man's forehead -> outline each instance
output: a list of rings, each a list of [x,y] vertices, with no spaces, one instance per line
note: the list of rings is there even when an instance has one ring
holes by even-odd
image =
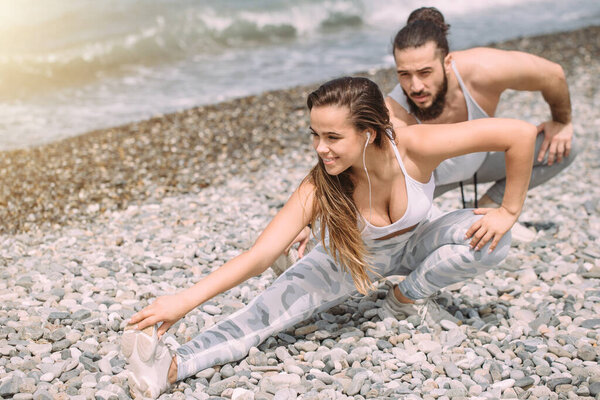
[[[400,50],[395,50],[394,54],[397,70],[416,71],[429,67],[433,67],[439,65],[440,59],[435,42],[429,41],[422,46],[416,47],[410,47]]]

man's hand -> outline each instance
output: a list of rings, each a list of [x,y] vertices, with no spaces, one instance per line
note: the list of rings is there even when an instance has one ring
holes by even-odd
[[[471,226],[466,233],[465,238],[470,240],[470,246],[475,250],[480,250],[491,240],[489,251],[493,251],[504,234],[512,228],[518,217],[501,206],[498,208],[478,208],[473,211],[475,215],[485,215]]]
[[[132,316],[128,324],[135,325],[135,329],[142,330],[147,327],[162,322],[157,332],[159,338],[176,322],[186,314],[187,310],[185,303],[181,297],[183,295],[179,293],[174,295],[164,296],[159,297],[151,304]]]
[[[542,162],[547,151],[548,153],[547,165],[552,165],[555,160],[559,163],[570,154],[573,135],[572,123],[564,124],[553,121],[546,121],[538,126],[538,133],[544,131],[544,139],[537,157],[537,162]]]

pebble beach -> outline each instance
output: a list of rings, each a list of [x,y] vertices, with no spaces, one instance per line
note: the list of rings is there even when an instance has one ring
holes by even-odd
[[[305,98],[318,84],[271,92],[165,115],[119,127],[94,132],[36,148],[0,153],[0,397],[16,399],[130,399],[124,361],[119,349],[120,336],[128,318],[158,296],[184,289],[247,248],[296,188],[316,160],[310,144]],[[570,167],[548,183],[529,192],[520,221],[538,232],[534,243],[514,245],[505,262],[478,278],[444,289],[437,301],[460,320],[458,324],[446,321],[438,327],[425,326],[416,318],[399,321],[385,316],[380,307],[386,292],[383,287],[367,296],[358,296],[270,338],[240,361],[207,369],[177,384],[160,398],[189,399],[443,399],[473,398],[566,399],[600,399],[600,52],[600,26],[570,32],[518,39],[492,46],[530,52],[562,64],[570,86],[577,157]],[[271,269],[193,310],[169,330],[181,344],[245,305],[275,279]],[[504,95],[496,115],[523,119],[537,124],[549,118],[549,109],[539,93],[508,93]],[[393,69],[362,72],[387,92],[396,84]],[[435,200],[444,212],[461,207],[458,190]]]

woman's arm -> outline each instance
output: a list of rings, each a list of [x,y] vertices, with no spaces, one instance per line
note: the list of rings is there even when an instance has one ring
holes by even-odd
[[[487,118],[454,124],[409,126],[407,129],[416,130],[408,135],[404,131],[402,136],[407,142],[407,155],[422,172],[432,172],[443,160],[468,153],[486,151],[504,151],[506,163],[506,187],[501,207],[494,211],[480,209],[477,213],[487,216],[471,227],[467,233],[467,237],[473,237],[472,246],[479,249],[493,238],[491,249],[493,250],[503,234],[511,228],[521,211],[526,195],[531,173],[537,128],[533,125],[520,120]]]
[[[194,308],[220,293],[229,289],[266,270],[284,250],[298,233],[310,222],[313,210],[314,185],[304,181],[264,230],[250,249],[226,263],[202,279],[191,287],[173,295],[159,297],[150,305],[132,316],[129,323],[136,324],[136,329],[143,329],[159,322],[163,322],[158,331],[159,336],[165,332],[176,322]]]

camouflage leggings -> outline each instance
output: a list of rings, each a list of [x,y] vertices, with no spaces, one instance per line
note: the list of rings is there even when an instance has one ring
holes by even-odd
[[[178,381],[211,366],[227,363],[245,357],[252,346],[256,346],[275,333],[288,328],[308,318],[316,312],[324,311],[342,302],[356,292],[351,276],[335,264],[320,243],[313,250],[285,272],[267,289],[241,309],[177,349]],[[510,244],[510,234],[506,234],[492,253],[488,253],[488,244],[480,251],[472,251],[464,237],[466,230],[480,217],[473,214],[472,210],[459,210],[444,215],[432,221],[423,221],[411,232],[385,240],[375,240],[366,242],[372,258],[372,264],[381,276],[406,275],[406,279],[399,284],[403,294],[412,299],[426,298],[444,287],[473,277],[500,263],[507,255]],[[376,280],[381,277],[372,276]]]

